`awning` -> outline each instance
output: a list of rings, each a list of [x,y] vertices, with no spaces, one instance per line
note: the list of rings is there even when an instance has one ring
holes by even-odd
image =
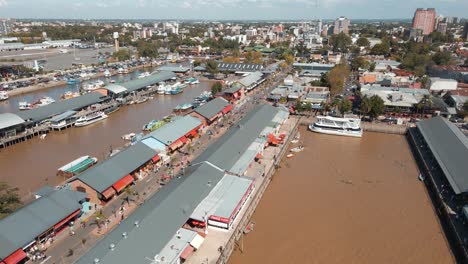
[[[205,238],[201,236],[198,234],[197,234],[190,243],[191,246],[198,250],[204,241]]]
[[[180,258],[184,260],[188,259],[192,253],[193,253],[194,249],[192,246],[188,245],[184,250],[180,256]]]
[[[191,130],[190,132],[185,135],[187,136],[191,136],[192,137],[196,136],[198,132],[197,133],[198,128]]]
[[[115,192],[114,188],[110,187],[101,193],[102,195],[106,200],[110,198],[114,195],[115,195],[116,191]]]
[[[61,221],[58,223],[54,225],[54,229],[57,229],[61,227],[77,215],[81,212],[81,209],[79,209],[73,213],[66,218]]]
[[[223,114],[225,114],[230,111],[232,110],[233,106],[234,105],[230,104],[227,106],[222,110]]]
[[[180,139],[178,140],[175,141],[175,142],[170,145],[170,149],[173,150],[175,150],[183,145],[183,144]]]
[[[152,159],[153,162],[155,163],[159,161],[160,160],[160,156],[159,155],[155,155]]]
[[[118,192],[122,191],[124,188],[131,184],[134,180],[134,179],[131,175],[127,175],[118,181],[113,185],[114,189]]]
[[[25,258],[26,258],[26,253],[22,250],[24,249],[19,249],[4,259],[3,260],[4,263],[7,264],[15,264],[21,261]]]
[[[184,144],[189,140],[184,136],[185,137],[180,138],[180,141]]]
[[[257,159],[261,159],[263,157],[261,153],[257,153],[255,157]]]

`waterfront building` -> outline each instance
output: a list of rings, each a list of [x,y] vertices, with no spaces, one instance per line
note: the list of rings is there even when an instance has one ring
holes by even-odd
[[[262,71],[265,67],[261,64],[257,64],[237,63],[227,63],[221,62],[223,63],[219,63],[218,68],[219,72],[228,72],[232,73],[241,74],[249,73],[257,71]]]
[[[51,187],[43,187],[37,195],[38,198],[11,214],[0,220],[0,263],[24,263],[27,257],[26,253],[34,246],[38,243],[45,243],[69,227],[69,223],[72,222],[82,214],[87,209],[82,207],[82,204],[86,202],[86,194],[66,189],[54,189]]]
[[[0,115],[0,138],[5,137],[15,136],[17,133],[23,131],[26,125],[26,121],[17,115],[12,113],[3,113],[1,114]]]
[[[348,34],[349,30],[350,20],[345,17],[341,16],[335,20],[334,25],[333,34],[338,34],[342,32],[346,34]]]
[[[413,19],[412,26],[414,29],[418,29],[422,30],[422,34],[424,35],[428,35],[434,31],[435,23],[436,12],[434,8],[422,9],[424,8],[418,8],[415,12]]]
[[[124,83],[109,84],[104,87],[100,89],[96,90],[104,95],[111,96],[111,97],[122,96],[138,90],[146,89],[149,86],[157,84],[157,83],[166,81],[176,77],[175,73],[171,71],[163,71],[158,73],[152,74],[147,77],[135,79]],[[187,68],[181,68],[184,69],[189,69]],[[171,70],[176,70],[175,68]]]
[[[231,104],[225,99],[221,97],[218,97],[194,109],[194,111],[190,114],[193,116],[200,119],[203,123],[204,127],[205,126],[209,125],[214,122],[227,113],[232,110],[233,105]]]

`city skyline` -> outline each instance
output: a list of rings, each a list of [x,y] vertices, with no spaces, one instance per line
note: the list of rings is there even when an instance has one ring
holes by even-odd
[[[296,0],[251,0],[247,1],[233,0],[196,0],[192,1],[182,0],[140,0],[136,1],[126,0],[116,0],[112,1],[102,0],[93,1],[89,0],[80,0],[72,2],[55,0],[34,1],[30,0],[0,0],[0,17],[25,18],[90,19],[193,19],[220,20],[233,20],[254,19],[263,20],[286,19],[311,19],[315,18],[332,19],[342,16],[352,19],[411,19],[416,8],[435,8],[438,15],[460,17],[467,16],[463,11],[468,9],[468,1],[458,0],[445,0],[433,3],[422,0],[413,1],[389,0],[380,2],[365,0],[352,1],[348,0],[320,0],[316,1]],[[262,12],[258,12],[260,8]]]

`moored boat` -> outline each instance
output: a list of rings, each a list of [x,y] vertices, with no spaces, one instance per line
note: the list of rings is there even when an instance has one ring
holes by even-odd
[[[104,76],[106,77],[110,77],[111,75],[110,71],[107,69],[104,71]]]
[[[0,101],[8,100],[9,98],[9,96],[7,92],[5,91],[0,91]]]
[[[318,116],[317,121],[309,125],[309,129],[314,132],[332,135],[348,136],[353,137],[362,137],[363,132],[360,126],[360,120],[356,118],[342,118],[327,116]]]
[[[97,122],[107,118],[109,116],[104,113],[104,112],[99,111],[81,117],[77,119],[76,123],[75,121],[75,126],[80,127],[89,125]]]
[[[83,156],[79,158],[70,162],[59,168],[58,169],[58,175],[62,175],[68,177],[70,177],[80,173],[97,163],[98,159],[94,157],[88,156]]]
[[[151,75],[149,72],[142,72],[144,73],[140,73],[138,76],[138,78],[143,78],[147,77]]]
[[[187,78],[187,83],[190,85],[198,84],[200,83],[198,79],[193,77],[192,77],[188,79]]]

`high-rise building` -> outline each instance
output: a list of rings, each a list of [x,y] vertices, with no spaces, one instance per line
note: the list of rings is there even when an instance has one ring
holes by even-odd
[[[349,30],[350,20],[342,16],[335,20],[333,34],[338,34],[342,32],[348,34]]]
[[[464,28],[462,35],[462,38],[466,40],[468,40],[468,21],[465,21]]]
[[[11,27],[12,21],[9,19],[1,19],[0,17],[0,35],[5,34],[5,35],[11,32]]]
[[[447,30],[447,23],[442,23],[442,22],[438,24],[437,29],[438,32],[445,34]]]
[[[435,20],[436,12],[434,8],[429,8],[425,9],[421,8],[418,8],[415,12],[413,19],[413,28],[417,29],[421,29],[423,31],[423,35],[427,35],[433,32],[434,30],[435,24]]]

